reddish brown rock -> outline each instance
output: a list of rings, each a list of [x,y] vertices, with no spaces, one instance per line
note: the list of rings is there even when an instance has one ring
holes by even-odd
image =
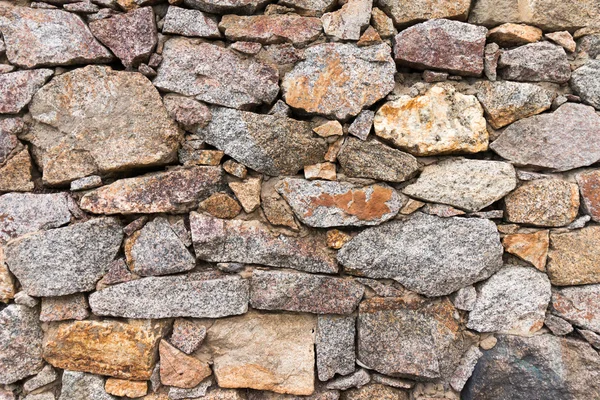
[[[600,227],[594,226],[591,226],[580,229],[562,233],[556,232],[552,232],[550,236],[550,249],[548,255],[547,271],[552,283],[558,286],[591,284],[600,282]]]
[[[162,323],[139,320],[133,320],[129,322],[121,322],[110,320],[103,321],[78,321],[50,326],[44,341],[44,359],[51,364],[56,367],[73,371],[81,371],[125,379],[146,380],[150,378],[156,359],[158,343],[163,333],[163,327]]]
[[[93,34],[97,38],[111,50],[122,62],[125,67],[129,69],[143,63],[147,62],[157,43],[157,32],[154,13],[151,7],[143,7],[124,14],[119,14],[112,17],[90,22],[89,27]]]
[[[208,364],[193,357],[187,355],[171,345],[166,340],[161,340],[159,348],[160,356],[160,378],[163,385],[173,386],[183,388],[192,388],[196,386],[205,378],[213,374]]]
[[[483,59],[487,28],[450,20],[438,19],[418,24],[402,31],[395,37],[394,54],[396,61],[402,65],[422,69],[446,70],[459,75],[478,76],[483,72]]]
[[[4,74],[0,74],[0,114],[15,114],[20,112],[24,107],[28,105],[34,95],[45,83],[53,74],[53,71],[49,69],[37,69],[39,70],[20,71]]]
[[[507,23],[496,27],[490,30],[487,35],[488,41],[496,43],[502,47],[513,47],[539,41],[542,37],[542,30],[537,27],[519,24]]]
[[[245,178],[247,174],[247,168],[242,164],[230,159],[230,160],[225,161],[223,164],[223,169],[228,173],[232,175],[241,179]]]
[[[259,15],[249,16],[225,15],[219,24],[219,28],[224,31],[226,38],[232,41],[253,41],[265,44],[283,43],[287,42],[299,45],[305,45],[315,40],[322,33],[321,22],[318,18],[308,17],[304,17],[293,14],[275,14],[271,15]]]
[[[200,203],[199,208],[207,212],[217,218],[231,219],[236,217],[240,212],[242,208],[238,202],[230,196],[224,193],[216,193]]]
[[[545,36],[546,38],[559,45],[572,54],[576,49],[576,43],[574,40],[572,35],[567,31],[557,32],[547,33]]]
[[[266,182],[262,185],[261,192],[261,206],[266,218],[272,225],[279,226],[285,226],[295,230],[299,229],[296,223],[293,212],[287,203],[279,194],[276,189],[278,181],[273,179]]]
[[[506,235],[503,239],[502,243],[506,251],[517,256],[521,259],[528,262],[541,271],[545,271],[546,267],[546,261],[548,253],[549,241],[549,230],[545,230],[529,234],[516,234]]]
[[[358,47],[375,45],[383,42],[378,32],[371,26],[369,26],[361,36],[357,43]]]
[[[339,136],[343,136],[343,128],[339,121],[333,120],[334,121],[329,121],[312,129],[318,135],[322,137]]]
[[[589,214],[593,220],[597,222],[600,221],[600,170],[593,170],[580,173],[575,176],[578,184],[583,203],[584,208],[587,214]]]
[[[148,391],[147,383],[144,381],[135,381],[112,378],[108,378],[105,384],[105,391],[109,394],[117,396],[122,396],[130,398],[138,398],[146,395]]]
[[[557,288],[553,290],[552,299],[552,313],[566,320],[575,326],[591,330],[600,334],[600,285],[585,285],[571,287]]]
[[[58,297],[46,297],[42,298],[42,303],[41,307],[40,320],[44,322],[70,320],[70,319],[81,320],[85,319],[89,316],[88,305],[85,295],[81,293],[71,295]]]

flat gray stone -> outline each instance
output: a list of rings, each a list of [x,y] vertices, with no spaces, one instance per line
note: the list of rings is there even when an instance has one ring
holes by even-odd
[[[495,224],[489,220],[454,217],[444,218],[417,213],[404,221],[392,221],[377,227],[365,229],[342,247],[338,253],[338,259],[347,273],[378,279],[385,278],[392,278],[410,290],[429,296],[440,296],[450,294],[464,287],[487,278],[501,268],[503,250]]]
[[[38,69],[36,70],[29,70],[12,72],[4,74],[0,74],[0,114],[18,114],[24,107],[28,105],[34,95],[54,73],[51,69]]]
[[[219,318],[232,315],[244,314],[248,309],[249,286],[248,281],[236,276],[228,276],[217,278],[204,277],[200,274],[185,275],[164,277],[149,277],[118,284],[93,293],[89,297],[90,306],[94,315],[149,319],[183,317],[206,318]]]
[[[594,331],[600,334],[600,285],[599,284],[588,285],[554,288],[552,294],[552,303],[551,312],[555,315],[561,317],[575,326]]]
[[[55,369],[50,364],[46,364],[43,368],[37,375],[27,380],[23,385],[23,392],[28,393],[54,382],[58,379],[58,375]]]
[[[236,262],[250,264],[259,264],[275,267],[290,268],[313,273],[336,273],[338,268],[334,252],[326,247],[326,238],[321,234],[315,234],[305,237],[290,237],[273,232],[267,225],[257,221],[224,220],[192,212],[190,216],[190,225],[194,247],[197,258],[211,262]]]
[[[251,297],[250,302],[253,308],[268,310],[282,310],[298,312],[306,312],[320,314],[351,314],[356,308],[364,293],[364,287],[353,280],[295,272],[255,270],[252,275],[251,284]]]
[[[571,71],[565,50],[561,47],[547,42],[537,42],[518,47],[510,50],[503,51],[500,56],[498,63],[498,75],[505,80],[510,80],[530,82],[547,82],[564,83],[568,81],[571,75]]]
[[[336,6],[337,2],[334,0],[279,0],[277,4],[280,5],[296,9],[299,14],[303,15],[320,16],[324,13],[332,10]]]
[[[107,271],[110,263],[119,251],[123,237],[122,228],[118,220],[110,218],[99,218],[61,228],[34,233],[14,239],[6,244],[5,250],[6,262],[10,270],[17,278],[28,295],[39,297],[46,297],[59,296],[94,290],[96,283]]]
[[[117,398],[106,393],[104,386],[105,382],[104,378],[98,375],[90,374],[82,372],[71,371],[65,370],[62,377],[62,387],[59,399],[57,400],[116,400]]]
[[[494,161],[453,158],[425,167],[415,183],[407,186],[403,191],[404,194],[429,202],[447,204],[467,211],[474,212],[478,211],[501,199],[515,188],[517,183],[515,170],[509,163]]]
[[[357,371],[347,376],[338,377],[328,382],[325,387],[331,390],[346,390],[352,388],[359,388],[365,385],[370,382],[370,375],[366,370],[361,368]]]
[[[318,379],[321,381],[328,381],[337,374],[342,375],[347,375],[355,371],[355,328],[356,318],[352,316],[326,315],[320,315],[317,320],[316,343],[316,351]]]
[[[574,71],[571,76],[570,85],[574,92],[580,96],[584,103],[588,104],[600,111],[600,60],[589,60],[586,64]]]
[[[261,9],[270,1],[268,0],[183,0],[183,4],[187,7],[201,10],[205,12],[217,14],[235,13],[238,14],[252,14]]]
[[[554,112],[530,117],[516,122],[507,127],[498,139],[490,144],[490,148],[502,157],[518,165],[558,171],[564,171],[590,165],[600,160],[600,118],[592,107],[573,103],[565,103]]]
[[[328,147],[324,140],[313,135],[310,123],[281,116],[267,115],[234,110],[229,108],[211,107],[212,119],[207,127],[198,131],[205,142],[219,149],[239,162],[259,172],[274,176],[281,175],[294,175],[306,165],[311,165],[322,161]]]
[[[174,34],[192,37],[215,38],[220,38],[221,34],[219,30],[217,20],[212,16],[205,14],[201,11],[197,10],[191,10],[174,6],[169,6],[168,10],[163,23],[162,32],[168,34]]]

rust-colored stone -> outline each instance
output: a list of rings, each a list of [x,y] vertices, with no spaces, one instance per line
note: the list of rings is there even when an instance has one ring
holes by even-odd
[[[589,214],[593,220],[597,222],[600,221],[600,170],[594,170],[581,173],[576,176],[577,181],[582,199],[584,208],[587,214]]]
[[[240,212],[242,208],[237,201],[227,194],[223,193],[215,193],[201,203],[200,204],[200,208],[215,217],[229,219],[236,217]]]
[[[160,357],[160,378],[163,385],[173,386],[183,388],[192,388],[196,386],[205,378],[211,375],[212,371],[207,363],[203,362],[196,358],[187,355],[170,344],[166,340],[161,340],[159,347]]]
[[[336,229],[331,230],[327,231],[327,246],[334,249],[338,250],[353,237],[343,232]]]
[[[541,271],[545,271],[546,261],[548,253],[549,239],[549,230],[544,230],[535,233],[527,234],[514,234],[505,236],[503,240],[503,244],[506,251],[517,256],[521,259],[528,262]]]
[[[521,24],[505,23],[490,30],[487,35],[488,42],[494,42],[503,47],[512,47],[536,42],[542,39],[542,30],[536,27]]]

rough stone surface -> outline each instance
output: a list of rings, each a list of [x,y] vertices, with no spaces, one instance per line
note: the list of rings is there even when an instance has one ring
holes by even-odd
[[[463,356],[458,367],[454,372],[450,380],[450,384],[453,389],[458,392],[462,391],[465,384],[471,375],[476,365],[478,360],[483,354],[477,346],[472,346]]]
[[[420,69],[444,70],[458,75],[479,76],[483,71],[483,58],[487,29],[482,27],[445,19],[435,19],[412,26],[402,31],[395,37],[394,52],[394,59],[402,65]]]
[[[366,370],[361,368],[355,372],[347,376],[342,376],[332,380],[327,383],[326,386],[327,389],[342,390],[346,390],[354,387],[359,388],[366,384],[370,381],[370,375]]]
[[[555,288],[552,293],[551,312],[578,327],[591,330],[600,334],[600,309],[598,303],[600,296],[600,285],[586,285],[584,286],[578,286],[559,288]]]
[[[202,103],[184,96],[172,94],[168,94],[163,97],[163,101],[169,115],[175,120],[184,128],[189,131],[195,131],[199,128],[205,127],[212,118],[209,108]]]
[[[20,146],[19,147],[23,149],[6,161],[0,168],[0,192],[25,192],[32,191],[34,188],[32,173],[32,162],[27,148]]]
[[[55,367],[73,371],[79,371],[112,376],[123,379],[146,380],[150,378],[156,360],[158,343],[163,332],[163,327],[160,322],[140,321],[121,322],[110,320],[103,321],[78,321],[51,326],[44,339],[44,359]]]
[[[304,51],[305,60],[300,62],[288,73],[284,77],[282,83],[283,96],[287,104],[293,108],[311,114],[316,114],[343,120],[356,115],[364,108],[370,106],[388,94],[394,87],[394,78],[395,66],[390,54],[389,46],[385,44],[360,48],[352,44],[332,43],[314,45]]]
[[[233,13],[244,14],[251,14],[264,7],[269,2],[266,0],[183,0],[183,4],[189,8],[201,10],[205,12],[219,14]]]
[[[475,96],[462,94],[456,91],[452,86],[440,84],[428,90],[425,94],[412,98],[406,95],[385,104],[377,111],[374,121],[375,135],[390,141],[397,147],[414,155],[423,156],[457,153],[475,153],[487,150],[488,144],[488,134],[482,108]]]
[[[597,222],[600,221],[600,170],[591,170],[582,172],[576,175],[576,180],[579,187],[582,203],[586,213],[590,215],[592,220]]]
[[[573,72],[569,83],[575,93],[580,96],[583,102],[592,106],[599,110],[600,110],[600,60],[590,60],[584,65]]]
[[[297,217],[304,223],[310,226],[317,227],[352,226],[378,225],[394,217],[402,206],[403,202],[396,190],[384,184],[380,184],[361,187],[348,183],[341,182],[311,181],[300,179],[288,178],[283,180],[279,188],[279,192],[288,203]]]
[[[71,295],[58,297],[50,297],[42,298],[40,315],[39,319],[44,322],[70,320],[70,319],[81,320],[85,319],[89,316],[88,305],[85,295],[81,293]]]
[[[467,286],[460,289],[452,295],[452,301],[454,305],[457,309],[468,311],[472,311],[474,307],[475,303],[477,299],[477,292],[474,286]]]
[[[143,7],[123,14],[119,14],[108,18],[90,22],[89,26],[94,36],[110,49],[122,62],[126,68],[131,68],[137,66],[143,62],[147,62],[157,43],[157,32],[154,13],[151,7]]]
[[[322,32],[321,22],[318,18],[308,17],[304,17],[293,14],[275,14],[271,15],[261,15],[249,16],[227,15],[222,18],[219,24],[219,28],[223,31],[226,38],[232,41],[249,41],[258,42],[264,44],[291,43],[302,46],[314,41]]]
[[[450,159],[425,167],[415,184],[408,185],[403,191],[404,194],[429,202],[446,204],[473,212],[478,211],[501,199],[516,187],[517,181],[514,168],[510,164],[496,161],[461,159]]]
[[[571,324],[565,320],[559,317],[555,316],[551,314],[547,314],[544,323],[550,330],[554,335],[561,336],[566,335],[573,332],[573,328]]]
[[[188,96],[193,96],[197,99],[208,103],[241,109],[245,109],[265,103],[271,104],[275,99],[279,91],[278,82],[278,70],[271,66],[251,59],[245,59],[234,52],[208,43],[200,43],[184,38],[174,38],[167,41],[162,54],[164,59],[157,71],[157,75],[153,82],[155,86],[161,90],[178,93]]]
[[[576,43],[573,38],[571,34],[567,31],[562,31],[560,32],[555,32],[546,34],[545,37],[551,41],[562,47],[566,50],[571,53],[576,50]]]
[[[23,388],[23,393],[29,393],[56,381],[58,379],[58,375],[55,369],[50,365],[48,364],[43,367],[41,371],[33,377],[29,379],[24,383]]]
[[[570,66],[563,48],[552,44],[548,42],[541,42],[524,45],[511,50],[503,51],[498,62],[499,76],[507,80],[538,82],[543,81],[559,83],[563,83],[569,80],[571,73]]]
[[[10,241],[5,248],[6,262],[12,272],[20,282],[26,292],[32,296],[60,296],[94,289],[97,281],[106,273],[110,262],[114,259],[120,247],[123,237],[122,228],[119,222],[111,218],[100,218],[62,228],[34,233]]]
[[[596,226],[591,226],[568,232],[552,232],[550,235],[550,249],[548,253],[548,264],[547,266],[548,274],[553,284],[558,286],[577,285],[596,283],[600,283],[600,268],[599,264],[600,256],[598,252],[598,244],[600,241],[600,228]]]
[[[339,162],[347,176],[361,178],[368,178],[392,182],[402,182],[411,178],[418,172],[419,166],[417,161],[413,156],[385,145],[376,140],[365,141],[348,137],[337,156]]]
[[[43,333],[38,322],[38,312],[34,309],[20,305],[12,304],[0,311],[0,384],[10,384],[31,375],[38,373],[43,368],[42,351],[42,343]]]
[[[107,393],[117,396],[124,396],[130,398],[138,398],[146,395],[148,390],[146,382],[125,380],[113,378],[108,378],[105,384],[105,389]]]
[[[473,309],[469,314],[468,328],[481,332],[497,332],[510,334],[529,335],[538,331],[543,325],[546,311],[551,295],[551,285],[546,275],[531,268],[515,266],[507,266],[494,275],[481,286]]]
[[[520,233],[507,235],[503,238],[502,242],[506,252],[513,254],[523,260],[528,262],[541,271],[545,271],[549,245],[549,230],[543,230],[533,233]]]
[[[205,14],[201,11],[197,10],[191,10],[173,6],[169,6],[167,13],[165,17],[162,32],[169,34],[175,34],[192,37],[213,38],[220,38],[221,34],[219,30],[217,20],[212,16]]]
[[[217,277],[213,279],[196,274],[191,275],[162,277],[150,277],[114,285],[92,294],[89,299],[92,312],[97,315],[112,316],[130,318],[168,318],[177,317],[215,318],[246,313],[249,295],[249,282],[236,276]]]
[[[166,341],[162,339],[159,346],[160,362],[160,377],[162,385],[184,388],[193,388],[199,384],[205,378],[211,375],[212,372],[208,364],[197,359],[182,352],[171,345]]]
[[[235,218],[242,210],[242,206],[232,197],[224,193],[215,193],[199,204],[199,209],[203,210],[215,217],[229,219]]]
[[[471,3],[467,0],[451,1],[446,0],[440,1],[435,1],[429,0],[417,2],[413,2],[406,0],[395,1],[393,0],[382,0],[377,3],[381,9],[389,14],[393,18],[394,23],[402,27],[427,20],[445,18],[455,20],[466,21]]]
[[[316,349],[318,380],[323,381],[331,380],[336,374],[346,375],[355,371],[355,316],[322,315],[318,317],[317,323],[316,340]]]
[[[112,54],[96,40],[82,20],[74,14],[60,10],[45,10],[17,6],[13,7],[3,3],[0,7],[0,26],[6,46],[6,54],[10,63],[23,68],[33,68],[41,66],[49,66],[107,62],[112,60]]]
[[[8,269],[5,263],[4,254],[2,249],[0,245],[0,302],[7,303],[14,298],[17,291],[16,283],[15,279]]]
[[[489,30],[487,37],[488,41],[496,43],[504,48],[508,48],[523,45],[540,41],[542,38],[542,30],[536,27],[520,24],[506,23]]]
[[[200,202],[214,193],[225,189],[222,170],[217,167],[209,167],[198,166],[187,168],[170,170],[165,172],[150,174],[138,177],[119,180],[109,185],[100,188],[84,195],[80,203],[81,208],[87,211],[98,214],[123,214],[168,212],[169,213],[182,213],[197,207]]]
[[[320,314],[350,314],[355,310],[364,293],[364,286],[351,280],[296,272],[270,271],[254,270],[251,282],[252,288],[250,302],[254,309],[273,310],[282,310],[298,312],[306,312]]]
[[[329,35],[341,40],[349,40],[356,41],[360,39],[361,33],[368,25],[370,20],[373,0],[349,0],[338,10],[333,12],[325,13],[321,18],[325,34]]]
[[[206,335],[206,326],[194,320],[179,318],[174,321],[172,336],[169,340],[169,342],[180,350],[187,354],[190,354],[197,350],[203,341]]]
[[[338,259],[346,271],[352,274],[373,278],[392,278],[411,290],[430,296],[446,295],[473,283],[487,278],[501,268],[502,246],[495,226],[490,220],[466,219],[457,217],[443,218],[418,213],[404,221],[396,221],[365,230],[345,245],[338,253]]]
[[[311,395],[314,389],[314,347],[316,324],[316,317],[305,314],[270,314],[250,312],[242,316],[218,320],[208,329],[206,341],[202,348],[211,355],[215,375],[220,387],[227,388],[249,388],[298,395]],[[268,354],[262,349],[269,348]],[[295,357],[288,357],[291,353]]]
[[[53,71],[49,69],[36,69],[38,70],[20,71],[4,74],[0,74],[0,114],[15,114],[20,112],[24,107],[28,105],[34,95],[45,83],[53,74]]]
[[[329,162],[324,163],[320,163],[312,165],[305,166],[304,173],[305,179],[310,180],[321,179],[325,180],[334,181],[337,179],[336,168],[336,164]]]
[[[543,179],[526,182],[505,198],[505,217],[508,222],[527,224],[537,226],[557,227],[566,225],[574,221],[577,215],[579,207],[579,193],[577,185],[557,179]]]
[[[348,133],[362,140],[366,140],[370,132],[372,127],[375,114],[372,110],[362,110],[357,116],[348,129]]]
[[[408,393],[382,384],[375,383],[373,384],[368,384],[360,388],[351,389],[345,392],[345,400],[366,400],[370,399],[387,400],[409,400]]]
[[[134,168],[162,165],[171,162],[175,159],[181,135],[174,122],[169,119],[158,93],[146,78],[138,73],[115,71],[107,67],[90,66],[58,76],[36,93],[30,106],[31,113],[36,123],[26,137],[33,145],[33,153],[43,170],[44,181],[54,186],[93,174],[104,174]]]
[[[250,213],[260,206],[260,196],[262,179],[253,177],[240,182],[230,182],[229,186],[234,193],[246,213]]]
[[[538,114],[549,109],[551,106],[553,98],[553,94],[539,86],[534,84],[505,81],[492,82],[482,81],[478,86],[477,98],[481,103],[484,109],[489,123],[495,129],[501,128],[515,121]]]
[[[600,159],[600,135],[600,117],[594,111],[593,107],[570,103],[561,105],[555,112],[530,117],[516,122],[507,127],[498,139],[491,144],[490,148],[502,157],[519,165],[559,171],[564,171],[593,164]]]
[[[216,147],[243,164],[259,172],[274,176],[295,174],[306,165],[310,165],[322,161],[327,148],[325,141],[313,136],[310,123],[285,117],[251,113],[227,108],[212,108],[213,117],[209,125],[199,132],[207,143]]]
[[[86,400],[90,399],[97,400],[115,400],[116,398],[105,392],[104,385],[104,380],[101,376],[75,371],[70,371],[66,370],[63,374],[61,392],[59,400]]]

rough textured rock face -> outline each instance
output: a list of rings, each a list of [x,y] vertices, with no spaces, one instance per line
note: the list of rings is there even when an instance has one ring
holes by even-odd
[[[43,170],[44,181],[51,185],[59,185],[93,174],[104,174],[121,170],[167,164],[174,160],[181,136],[180,131],[168,117],[157,91],[152,89],[150,82],[139,73],[115,71],[107,67],[91,66],[64,74],[54,79],[34,96],[30,108],[35,124],[26,137],[33,145],[33,154]]]
[[[545,271],[547,257],[549,246],[549,230],[543,230],[535,233],[525,234],[516,234],[506,235],[503,239],[503,244],[505,248],[505,251],[515,255],[521,259],[528,262],[541,271]]]
[[[600,61],[596,60],[590,60],[583,66],[574,71],[571,77],[570,84],[573,89],[582,99],[586,103],[596,108],[597,110],[600,109]]]
[[[228,13],[251,14],[264,7],[269,2],[265,0],[183,0],[183,4],[188,7],[194,9],[198,9],[210,13],[223,14]]]
[[[353,316],[323,315],[318,317],[317,323],[316,342],[316,351],[318,379],[321,381],[326,381],[334,377],[336,373],[342,375],[347,375],[354,372],[356,359],[355,354],[355,323],[356,318]]]
[[[398,99],[385,104],[377,111],[374,121],[375,135],[390,141],[397,147],[414,155],[423,156],[458,153],[475,153],[486,150],[488,146],[488,134],[482,108],[475,96],[463,95],[450,86],[439,85],[432,88],[425,94],[414,98],[407,96],[402,96]]]
[[[579,188],[581,197],[581,201],[586,212],[596,222],[600,220],[600,171],[594,170],[587,171],[577,174],[576,178]]]
[[[536,27],[526,25],[510,23],[505,23],[490,30],[487,37],[489,42],[491,41],[505,48],[513,47],[530,43],[533,43],[541,40],[543,34],[542,30]]]
[[[569,80],[571,73],[570,67],[564,49],[548,42],[540,42],[526,45],[502,52],[498,62],[499,76],[507,80],[538,82],[543,81],[559,83],[563,83]]]
[[[396,24],[400,26],[404,26],[431,19],[436,19],[445,18],[455,20],[465,21],[468,15],[470,6],[470,2],[465,0],[455,1],[426,1],[415,3],[409,1],[403,0],[398,1],[394,0],[384,0],[378,2],[380,8],[390,15]]]
[[[372,0],[348,0],[348,2],[342,6],[340,10],[324,14],[321,19],[323,23],[323,28],[326,34],[342,40],[359,40],[361,36],[361,31],[368,26],[370,20],[370,16],[372,8]]]
[[[219,24],[219,28],[223,30],[226,38],[233,41],[240,40],[258,42],[264,44],[272,44],[289,42],[298,45],[305,45],[316,39],[322,32],[321,22],[318,18],[297,16],[293,14],[275,14],[273,15],[251,16],[225,15]]]
[[[582,229],[564,233],[552,232],[550,236],[550,249],[548,253],[548,263],[547,268],[549,277],[554,285],[561,286],[600,283],[600,269],[596,260],[600,257],[597,250],[597,244],[600,240],[600,229],[595,226],[589,226]]]
[[[600,297],[600,285],[587,285],[580,286],[560,288],[553,290],[552,297],[552,313],[566,320],[576,326],[596,332],[600,334],[600,310],[598,306],[598,300]]]
[[[282,82],[282,90],[286,103],[294,109],[298,109],[307,113],[334,117],[338,119],[346,119],[359,113],[364,107],[368,107],[384,97],[393,89],[395,66],[390,54],[389,46],[383,44],[361,48],[350,44],[330,43],[310,47],[304,51],[305,60],[297,64],[294,69],[285,75]]]
[[[0,114],[18,114],[24,107],[28,105],[34,95],[54,73],[49,69],[38,69],[27,71],[18,71],[0,75]]]

